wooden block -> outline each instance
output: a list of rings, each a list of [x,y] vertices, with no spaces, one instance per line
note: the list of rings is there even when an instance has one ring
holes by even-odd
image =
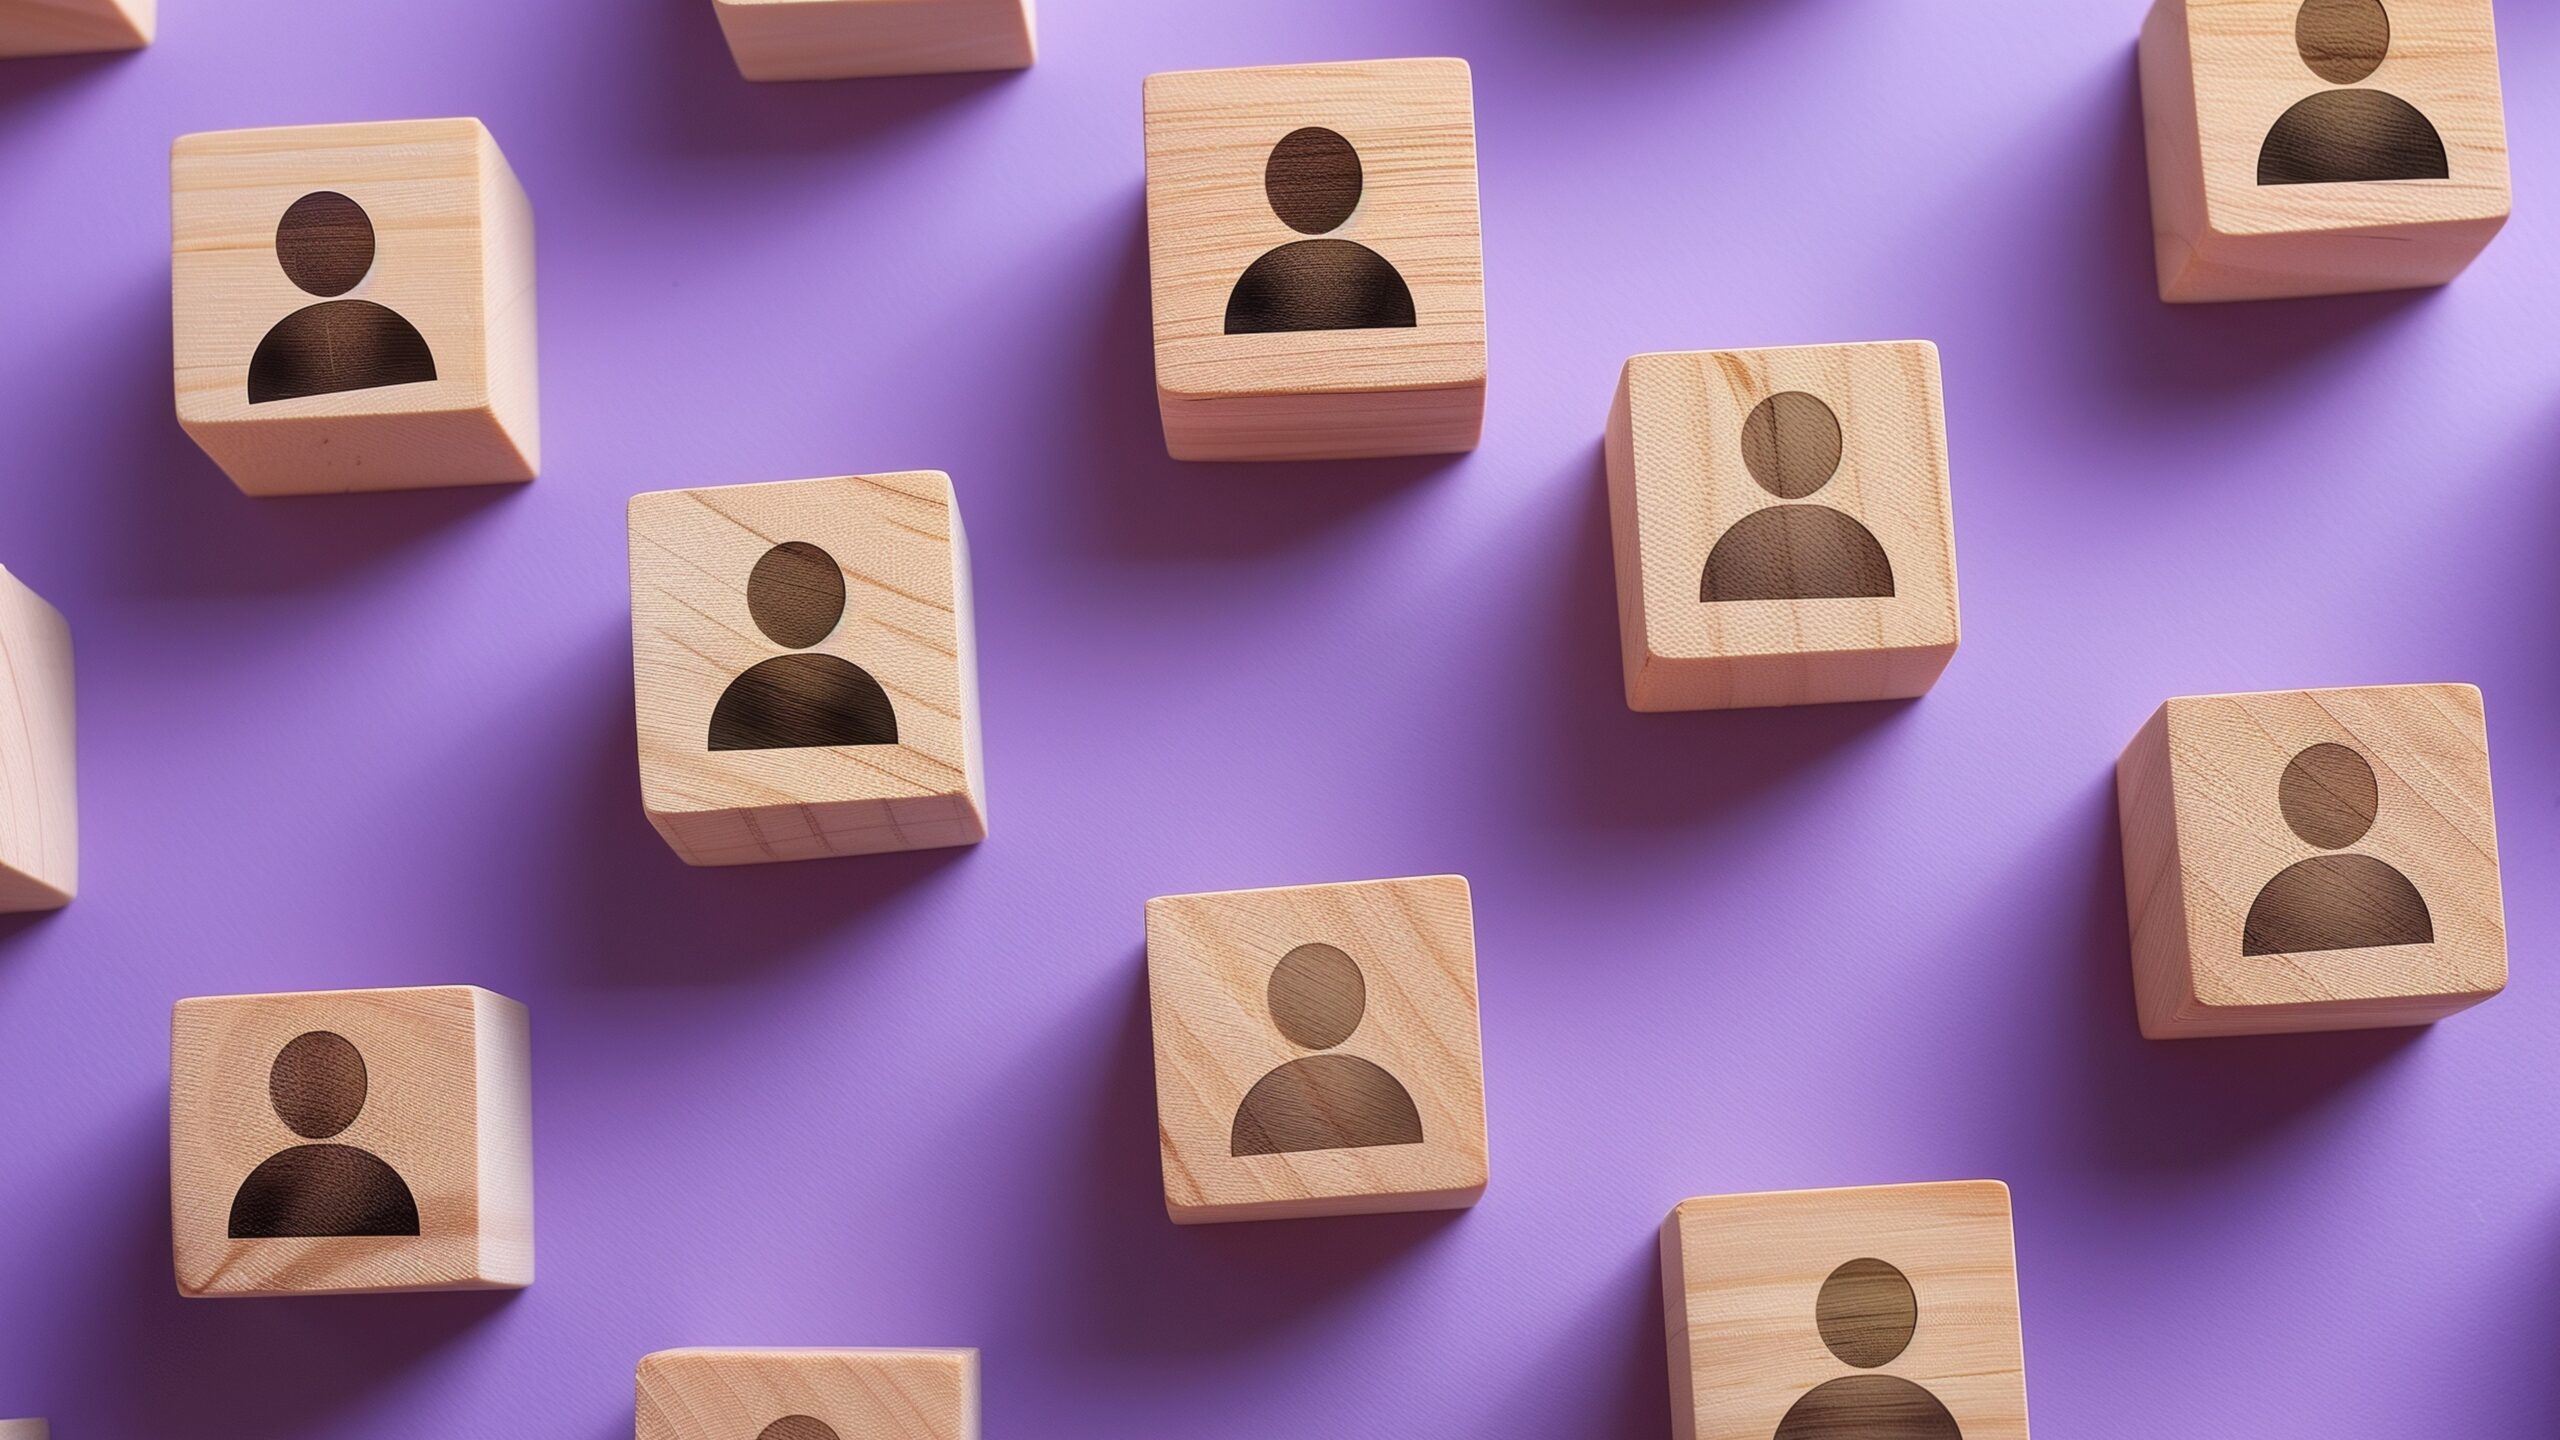
[[[474,986],[195,998],[179,1001],[174,1014],[171,1093],[172,1214],[179,1290],[189,1296],[509,1288],[530,1285],[534,1272],[528,1028],[523,1005]]]
[[[1164,897],[1147,902],[1147,948],[1164,1185],[1169,1216],[1183,1224],[1469,1207],[1487,1186],[1488,1160],[1471,897],[1464,877],[1439,876]]]
[[[75,774],[73,658],[69,630],[61,614],[18,579],[0,567],[0,670],[7,678],[6,702],[0,702],[0,912],[51,910],[70,903],[78,883],[78,833]]]
[[[1675,1436],[1682,1440],[1822,1440],[1852,1436],[1899,1440],[2026,1440],[2028,1433],[2020,1318],[2009,1191],[1998,1181],[1975,1181],[1694,1198],[1677,1205],[1662,1227],[1662,1260]]]
[[[1929,690],[1958,647],[1959,623],[1948,464],[1938,351],[1926,341],[1637,355],[1624,366],[1606,430],[1606,457],[1627,702],[1636,711],[1716,709],[1914,697]]]
[[[223,131],[181,137],[171,153],[175,369],[180,424],[246,493],[264,495],[520,482],[534,478],[538,462],[533,219],[526,196],[488,131],[476,118]]]
[[[714,9],[742,75],[751,81],[780,81],[1023,69],[1035,63],[1036,45],[1032,0],[714,0]]]
[[[19,1419],[15,1420],[0,1420],[0,1440],[49,1440],[49,1425],[44,1419]]]
[[[156,0],[0,0],[0,57],[25,57],[138,49],[151,43],[156,25]],[[12,1440],[1,1428],[0,1440]]]
[[[2496,995],[2507,983],[2506,944],[2483,703],[2476,687],[2444,683],[2170,699],[2146,724],[2119,761],[2117,781],[2134,968],[2142,1033],[2156,1039],[2424,1024]]]
[[[1168,450],[1178,460],[1271,460],[1441,453],[1474,449],[1480,435],[1487,366],[1471,76],[1462,60],[1421,59],[1153,74],[1144,85],[1148,225],[1158,391]]]
[[[637,1440],[976,1440],[979,1435],[979,1351],[972,1349],[682,1349],[656,1352],[641,1360],[637,1375]]]
[[[650,822],[688,864],[724,865],[977,844],[987,833],[967,547],[950,478],[936,470],[646,493],[629,502],[635,672],[642,787]]]
[[[2171,302],[2227,301],[2396,289],[2444,284],[2462,271],[2502,228],[2511,209],[2509,169],[2491,0],[2156,0],[2139,45],[2160,294]]]

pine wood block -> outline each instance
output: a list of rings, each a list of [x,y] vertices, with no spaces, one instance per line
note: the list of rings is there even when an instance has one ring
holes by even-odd
[[[0,1440],[49,1440],[49,1425],[44,1419],[19,1419],[15,1420],[0,1420]]]
[[[2483,703],[2474,686],[2435,684],[2172,698],[2135,736],[2116,773],[2140,1028],[2153,1039],[2424,1024],[2495,996],[2507,983],[2506,942]]]
[[[149,45],[156,27],[156,0],[0,0],[0,58],[133,50]],[[0,1440],[11,1440],[1,1429]]]
[[[2438,286],[2457,276],[2502,228],[2510,211],[2510,182],[2492,0],[2157,0],[2143,28],[2139,51],[2160,294],[2171,302],[2231,301]]]
[[[69,630],[61,614],[4,568],[0,568],[0,675],[8,685],[0,707],[0,912],[51,910],[69,904],[78,886],[78,835],[75,772],[73,660]]]
[[[1144,86],[1147,210],[1158,393],[1169,454],[1186,460],[1272,460],[1424,454],[1472,450],[1480,438],[1487,359],[1471,75],[1461,59],[1417,59],[1152,74]]]
[[[1662,1228],[1662,1260],[1675,1436],[1682,1440],[1816,1440],[1855,1436],[1917,1440],[2026,1440],[2028,1431],[2020,1316],[2009,1191],[1998,1181],[1975,1181],[1693,1198],[1675,1207]]]
[[[1959,620],[1948,460],[1938,350],[1926,341],[1636,355],[1624,366],[1607,425],[1605,451],[1627,702],[1636,711],[1741,708],[1914,697],[1931,688],[1959,645]]]
[[[936,470],[658,492],[633,497],[629,508],[635,668],[642,789],[649,820],[691,865],[729,865],[977,844],[987,832],[967,545],[949,476]]]
[[[189,1296],[513,1288],[530,1285],[534,1272],[529,1046],[526,1010],[519,1003],[473,986],[202,997],[179,1001],[174,1013],[171,1092],[172,1210],[178,1289]]]
[[[976,1440],[979,1435],[979,1352],[974,1349],[679,1349],[648,1354],[637,1367],[637,1440]]]
[[[529,201],[487,129],[474,118],[221,131],[181,137],[171,152],[176,401],[181,425],[245,492],[258,496],[530,481],[538,468],[534,231]]]
[[[781,81],[1023,69],[1035,63],[1036,47],[1033,0],[714,0],[714,9],[742,75],[752,81]]]
[[[1168,1214],[1183,1224],[1467,1207],[1480,1198],[1489,1177],[1471,895],[1464,877],[1440,876],[1159,897],[1145,907],[1161,1156]]]

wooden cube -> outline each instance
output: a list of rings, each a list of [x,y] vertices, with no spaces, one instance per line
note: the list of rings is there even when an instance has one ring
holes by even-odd
[[[978,1440],[979,1426],[979,1352],[974,1349],[678,1349],[649,1354],[637,1369],[636,1440]]]
[[[533,217],[525,194],[485,126],[473,118],[227,131],[183,136],[172,149],[175,375],[180,424],[245,492],[258,496],[529,481],[538,465]]]
[[[12,1420],[0,1420],[0,1440],[49,1440],[49,1425],[44,1419],[16,1419]]]
[[[1161,1156],[1168,1213],[1182,1224],[1469,1207],[1487,1186],[1488,1160],[1471,897],[1464,877],[1441,876],[1161,897],[1145,907]]]
[[[1169,453],[1180,460],[1270,460],[1442,453],[1474,449],[1481,429],[1487,363],[1471,76],[1462,60],[1420,59],[1154,74],[1144,87],[1148,227],[1159,403]]]
[[[523,1005],[474,986],[188,998],[174,1008],[171,1087],[172,1216],[178,1289],[188,1296],[521,1288],[534,1277],[528,1026]]]
[[[0,567],[0,668],[10,680],[5,695],[0,695],[0,912],[51,910],[70,903],[78,883],[78,820],[76,807],[73,666],[70,634],[62,615],[13,575]]]
[[[629,502],[634,657],[642,789],[650,822],[688,864],[724,865],[977,844],[987,834],[967,547],[950,478],[936,470],[646,493]]]
[[[1915,697],[1929,690],[1958,648],[1959,621],[1948,463],[1938,350],[1926,341],[1637,355],[1624,366],[1608,422],[1605,448],[1627,703],[1637,711],[1717,709]]]
[[[2140,1028],[2153,1039],[2424,1024],[2497,995],[2507,983],[2506,943],[2483,702],[2474,686],[2435,684],[2192,697],[2168,700],[2121,756],[2116,776]]]
[[[0,58],[133,50],[150,44],[156,25],[156,0],[0,0]],[[0,1422],[0,1440],[11,1440],[5,1429],[6,1422]]]
[[[750,81],[780,81],[1022,69],[1035,63],[1036,47],[1032,0],[714,0],[714,10],[742,75]]]
[[[1679,1440],[1820,1440],[1853,1436],[1969,1440],[2025,1440],[2029,1432],[2009,1191],[1998,1181],[1976,1181],[1694,1198],[1677,1205],[1662,1228],[1662,1260],[1674,1431]]]
[[[2443,285],[2462,271],[2502,228],[2510,211],[2509,167],[2491,0],[2155,0],[2139,48],[2160,294],[2171,302],[2229,301]]]

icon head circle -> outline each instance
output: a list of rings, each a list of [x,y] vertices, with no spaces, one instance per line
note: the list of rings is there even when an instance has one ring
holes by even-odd
[[[823,1421],[807,1415],[795,1414],[776,1419],[759,1433],[757,1440],[839,1440],[838,1432]]]
[[[313,1141],[328,1138],[348,1129],[362,1111],[368,1092],[368,1074],[360,1051],[344,1037],[329,1031],[310,1031],[295,1037],[280,1050],[270,1070],[270,1100],[280,1119],[295,1133]]]
[[[1267,196],[1274,212],[1288,227],[1308,235],[1324,234],[1341,226],[1356,209],[1364,189],[1363,169],[1356,149],[1340,133],[1317,125],[1291,131],[1274,146],[1267,161],[1264,182]]]
[[[1742,447],[1745,464],[1756,481],[1771,493],[1784,500],[1800,500],[1823,488],[1836,472],[1842,457],[1842,433],[1835,412],[1819,398],[1804,391],[1787,391],[1769,396],[1753,409],[1743,426]]]
[[[2279,782],[2279,805],[2288,824],[2303,841],[2326,850],[2339,850],[2364,838],[2379,812],[2378,781],[2370,762],[2346,745],[2323,742],[2303,749],[2287,766]]]
[[[789,541],[773,546],[756,562],[746,592],[750,614],[761,631],[777,644],[792,649],[804,649],[826,638],[841,620],[847,600],[843,573],[826,550],[805,541]]]
[[[1860,1258],[1841,1264],[1824,1281],[1816,1302],[1816,1325],[1825,1344],[1840,1361],[1860,1369],[1876,1369],[1903,1354],[1917,1330],[1917,1299],[1907,1278],[1899,1269],[1880,1259]]]
[[[2305,63],[2324,80],[2340,85],[2351,85],[2370,77],[2382,64],[2389,50],[2392,26],[2382,0],[2306,0],[2296,18],[2295,35],[2297,47]]]
[[[1269,980],[1267,998],[1276,1028],[1293,1043],[1310,1050],[1329,1050],[1349,1040],[1365,1014],[1365,980],[1357,963],[1345,952],[1330,944],[1310,943],[1294,947],[1281,960]]]
[[[321,297],[336,297],[355,287],[373,267],[377,241],[369,216],[358,202],[336,191],[318,191],[306,194],[289,206],[278,222],[275,241],[280,267],[297,287]]]

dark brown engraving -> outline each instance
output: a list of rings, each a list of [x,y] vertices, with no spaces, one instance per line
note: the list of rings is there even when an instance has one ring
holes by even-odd
[[[1267,252],[1250,265],[1232,288],[1225,316],[1224,333],[1241,334],[1412,327],[1418,323],[1410,288],[1392,263],[1364,245],[1340,237],[1294,241]],[[1267,199],[1281,222],[1306,235],[1322,235],[1345,224],[1358,208],[1365,182],[1357,150],[1340,133],[1321,127],[1303,127],[1284,136],[1268,157],[1264,180]]]
[[[1757,510],[1729,528],[1712,549],[1701,572],[1701,602],[1891,597],[1896,592],[1891,562],[1870,530],[1849,514],[1820,504],[1784,504]],[[1768,396],[1745,418],[1741,446],[1746,467],[1761,486],[1784,501],[1798,501],[1821,490],[1836,473],[1843,454],[1842,434],[1835,412],[1819,398],[1800,390]]]
[[[2337,85],[2351,85],[2370,77],[2381,66],[2389,51],[2392,27],[2383,0],[2306,0],[2296,18],[2296,43],[2305,62],[2321,78]]]
[[[228,1235],[236,1239],[300,1237],[413,1236],[420,1234],[419,1214],[411,1191],[392,1166],[365,1150],[342,1144],[302,1144],[277,1153],[254,1169],[237,1192],[229,1216]],[[354,1123],[368,1098],[369,1078],[362,1056],[353,1044],[334,1032],[310,1031],[282,1047],[270,1072],[270,1100],[277,1114],[293,1132],[315,1141],[338,1135]]]
[[[397,313],[372,301],[332,298],[291,313],[269,330],[255,349],[248,368],[247,395],[251,404],[348,391],[427,382],[437,378],[433,357],[420,331]],[[376,243],[371,221],[357,201],[337,192],[320,190],[298,199],[280,219],[275,242],[280,266],[298,287],[318,296],[339,297],[359,283],[373,266]]]
[[[2243,955],[2291,954],[2433,942],[2432,915],[2414,883],[2389,863],[2365,854],[2343,853],[2313,856],[2289,865],[2266,884],[2254,901],[2243,924]],[[2308,844],[2335,851],[2364,839],[2379,813],[2378,781],[2369,761],[2350,747],[2326,742],[2305,748],[2288,765],[2278,783],[2279,807],[2290,828]]]
[[[774,1421],[760,1432],[755,1440],[839,1440],[838,1432],[823,1421],[806,1415],[790,1415]]]
[[[2440,134],[2423,113],[2404,99],[2380,90],[2344,89],[2316,93],[2293,105],[2273,125],[2260,154],[2257,182],[2263,186],[2449,178],[2449,158]],[[2365,80],[2379,70],[2391,47],[2391,23],[2381,0],[2307,0],[2297,15],[2295,39],[2303,61],[2322,79],[2343,85]]]
[[[1917,1299],[1905,1274],[1885,1261],[1862,1257],[1839,1266],[1825,1281],[1817,1297],[1816,1324],[1824,1343],[1842,1362],[1861,1369],[1872,1369],[1891,1362],[1907,1348],[1916,1332],[1918,1316]]]
[[[761,661],[734,679],[717,702],[709,725],[708,748],[714,751],[827,747],[899,743],[895,711],[884,689],[866,670],[836,655],[798,652]],[[841,569],[825,550],[809,542],[791,541],[772,546],[757,563],[748,579],[748,610],[760,630],[776,643],[802,652],[833,634],[845,611],[846,593]]]
[[[1943,1404],[1925,1388],[1897,1376],[1862,1374],[1833,1379],[1804,1394],[1786,1413],[1776,1429],[1774,1440],[1961,1440],[1962,1432]]]
[[[1417,1107],[1403,1084],[1376,1063],[1354,1055],[1318,1054],[1287,1061],[1256,1082],[1241,1103],[1232,1128],[1231,1154],[1248,1156],[1421,1143],[1424,1137]],[[1291,1041],[1308,1049],[1329,1050],[1351,1038],[1365,1014],[1366,982],[1352,957],[1333,945],[1312,943],[1298,946],[1283,957],[1269,982],[1267,996],[1276,1027]]]
[[[1742,451],[1747,469],[1764,489],[1783,500],[1802,500],[1824,487],[1835,474],[1843,456],[1843,435],[1835,412],[1817,396],[1797,390],[1771,395],[1756,406],[1744,422]]]
[[[1363,170],[1356,148],[1340,133],[1321,127],[1304,127],[1288,134],[1274,147],[1266,164],[1265,191],[1273,210],[1284,223],[1303,234],[1320,235],[1340,227],[1357,208],[1364,186]]]

